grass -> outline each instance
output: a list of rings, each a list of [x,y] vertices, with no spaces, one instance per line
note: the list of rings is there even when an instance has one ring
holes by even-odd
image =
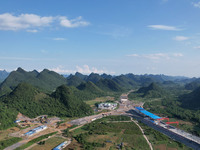
[[[166,149],[174,148],[178,150],[191,150],[190,148],[182,144],[171,139],[165,135],[147,126],[142,123],[139,123],[142,128],[143,128],[144,132],[148,138],[152,145],[154,149],[160,149],[162,147]]]
[[[44,135],[41,136],[32,140],[25,144],[17,148],[16,150],[22,150],[34,144],[35,143],[36,143],[46,138],[48,138],[48,137],[53,135],[57,133],[58,132],[55,132],[51,133]]]
[[[76,129],[72,132],[73,134],[73,136],[75,136],[82,133],[87,132],[84,128],[85,127],[81,127]]]
[[[30,149],[31,150],[48,150],[52,149],[61,143],[67,140],[61,137],[53,137],[51,138],[47,140],[46,140],[44,145],[37,145]]]
[[[99,97],[101,98],[97,98],[93,100],[86,101],[84,102],[92,107],[96,106],[95,105],[95,103],[102,102],[104,102],[108,100],[114,100],[113,97]]]
[[[84,126],[80,129],[73,133],[73,136],[81,135],[81,132],[83,136],[82,136],[80,141],[84,141],[86,142],[82,142],[84,148],[84,146],[88,146],[87,148],[94,149],[116,149],[117,145],[123,142],[126,149],[140,149],[144,150],[149,149],[149,147],[140,130],[136,124],[132,122],[117,122],[111,123],[113,122],[108,123],[105,121],[110,119],[110,116],[106,118],[100,119],[93,122],[89,124]],[[107,141],[112,141],[112,143],[106,142]],[[119,117],[120,116],[116,116],[120,121]],[[92,145],[94,146],[92,147],[88,147]],[[104,146],[102,148],[101,144],[102,145]],[[99,145],[97,146],[94,145]]]
[[[0,130],[0,141],[3,140],[5,140],[11,138],[9,135],[9,134],[20,130],[19,128],[15,127],[11,128],[10,128],[6,130]]]
[[[22,140],[21,138],[15,137],[11,137],[13,138],[8,138],[10,139],[0,141],[0,150],[2,150],[7,147],[12,145]]]

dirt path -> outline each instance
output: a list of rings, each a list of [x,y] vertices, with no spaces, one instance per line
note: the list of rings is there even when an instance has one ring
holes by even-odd
[[[143,135],[143,136],[147,142],[151,150],[153,150],[153,148],[151,144],[148,139],[144,133],[143,129],[142,129],[138,123],[131,118],[132,122],[133,122],[138,126],[141,131]]]
[[[38,142],[33,144],[27,148],[26,148],[23,150],[28,150],[37,145]],[[47,139],[40,140],[43,141],[45,141],[50,138],[45,138]],[[56,134],[50,137],[51,138],[55,136]]]
[[[85,124],[78,126],[69,130],[70,132],[81,127],[85,125]]]
[[[68,139],[68,138],[61,136],[59,136],[55,134],[53,135],[52,136],[42,140],[40,141],[45,141],[48,140],[48,139],[56,136],[57,138],[57,136],[60,137],[65,138],[63,139]],[[39,145],[37,143],[41,142],[39,141],[40,142],[35,143],[27,148],[23,150],[29,150],[35,146]],[[71,142],[71,140],[68,140],[68,146]]]

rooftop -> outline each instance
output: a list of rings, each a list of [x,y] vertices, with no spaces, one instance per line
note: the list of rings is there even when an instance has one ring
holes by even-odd
[[[142,113],[147,116],[155,120],[158,119],[162,118],[158,116],[151,113],[144,109],[140,107],[136,107],[136,109],[137,109]]]

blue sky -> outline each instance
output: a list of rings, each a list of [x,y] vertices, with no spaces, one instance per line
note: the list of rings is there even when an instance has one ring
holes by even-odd
[[[136,74],[153,74],[182,75],[192,77],[200,77],[200,0],[102,0],[41,0],[5,0],[0,2],[0,69],[5,69],[9,71],[15,70],[18,66],[28,70],[38,69],[39,71],[45,68],[64,74],[74,73],[78,71],[84,74],[88,74],[92,72],[100,73],[117,74],[133,73]]]

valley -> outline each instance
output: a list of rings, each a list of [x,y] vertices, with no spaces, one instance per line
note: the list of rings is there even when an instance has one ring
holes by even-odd
[[[66,78],[63,83],[51,92],[37,87],[26,79],[21,80],[19,75],[20,83],[11,92],[7,91],[7,93],[0,97],[2,116],[0,119],[1,123],[2,135],[1,141],[6,144],[6,140],[18,140],[19,142],[12,141],[4,150],[17,149],[30,149],[46,147],[51,147],[52,149],[62,142],[67,141],[66,149],[79,147],[81,149],[116,149],[122,147],[126,149],[132,148],[141,149],[156,149],[156,147],[162,147],[180,149],[189,149],[188,147],[198,149],[199,145],[198,133],[198,128],[190,128],[189,134],[181,130],[189,129],[184,126],[195,126],[198,122],[198,113],[188,108],[186,110],[181,104],[179,98],[186,97],[185,95],[191,95],[189,91],[185,89],[181,82],[186,82],[181,80],[176,80],[166,84],[166,79],[162,80],[156,76],[137,76],[140,80],[136,79],[134,75],[124,75],[113,77],[104,75],[92,74],[88,76],[77,73]],[[143,108],[163,118],[169,117],[171,122],[178,120],[181,126],[168,126],[166,121],[152,120],[151,116],[146,115],[137,112],[137,108]],[[126,125],[130,123],[135,126],[132,128],[137,128],[140,140],[146,141],[147,145],[135,144],[142,141],[136,141],[131,146],[130,139],[135,140],[128,132],[132,133],[134,129],[128,129]],[[100,134],[91,126],[101,126],[101,122],[105,122],[106,126],[98,127],[99,128],[106,128]],[[12,77],[12,72],[2,84],[2,89]],[[183,110],[182,117],[180,117],[173,111],[176,109]],[[33,73],[24,71],[21,68],[16,71],[23,74]],[[110,109],[108,106],[115,103],[118,105],[115,109]],[[55,75],[51,80],[60,77],[57,73],[50,73]],[[189,113],[194,113],[192,121],[188,117]],[[75,82],[78,78],[81,82],[78,86]],[[100,109],[100,103],[108,103]],[[116,129],[121,126],[121,131],[116,130],[116,133],[112,127]],[[51,144],[51,139],[58,141]],[[124,144],[119,144],[124,138]],[[10,132],[4,132],[9,128]],[[110,130],[105,127],[110,126]],[[167,140],[165,143],[161,140]],[[68,84],[70,79],[70,87]],[[191,134],[195,134],[192,138]],[[176,127],[180,129],[175,130]],[[95,141],[96,138],[100,140]],[[10,115],[9,119],[6,118]]]

